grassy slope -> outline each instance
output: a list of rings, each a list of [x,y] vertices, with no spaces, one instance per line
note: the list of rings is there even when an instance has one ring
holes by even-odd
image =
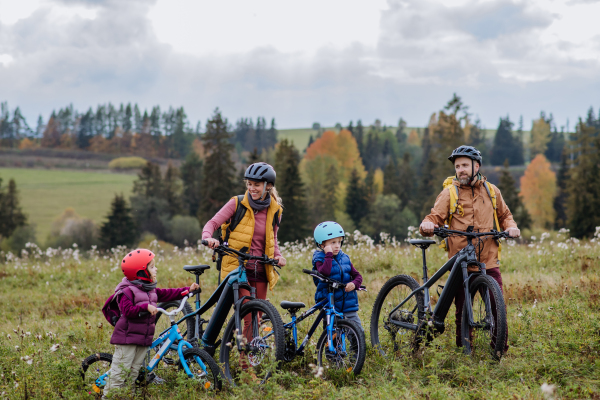
[[[44,241],[49,233],[53,220],[62,213],[65,208],[72,207],[80,216],[92,219],[97,223],[102,221],[110,209],[110,203],[114,197],[115,193],[122,193],[128,197],[131,192],[135,175],[118,174],[114,173],[86,172],[59,170],[25,169],[12,168],[0,168],[0,176],[5,186],[10,178],[14,178],[17,184],[23,209],[28,214],[29,220],[37,224],[37,234],[38,240]]]
[[[431,399],[459,398],[472,399],[542,399],[541,385],[547,382],[558,386],[558,398],[600,398],[600,297],[600,244],[587,242],[566,242],[563,249],[555,245],[565,238],[554,237],[528,245],[506,246],[502,269],[508,312],[510,351],[500,362],[475,361],[454,349],[454,310],[452,306],[446,323],[447,330],[428,347],[416,353],[393,359],[384,359],[369,350],[363,372],[357,378],[334,376],[328,371],[323,379],[314,377],[308,364],[314,361],[312,354],[317,337],[313,337],[306,359],[296,358],[262,388],[253,385],[227,389],[218,396],[205,395],[185,378],[177,379],[175,368],[158,374],[167,380],[166,385],[149,387],[146,399],[222,398],[318,399],[322,398]],[[85,398],[89,389],[79,386],[78,365],[85,356],[97,351],[113,352],[109,339],[113,329],[103,320],[100,308],[122,275],[115,266],[121,256],[118,252],[108,260],[99,255],[79,262],[67,254],[0,264],[0,304],[4,305],[0,327],[0,390],[8,398],[24,398],[24,388],[27,383],[30,398]],[[363,277],[369,292],[360,294],[360,315],[370,344],[369,319],[372,306],[380,288],[389,277],[403,273],[418,277],[421,273],[420,251],[409,247],[380,249],[363,246],[359,248],[346,248]],[[288,263],[274,292],[268,294],[271,302],[277,305],[284,299],[313,304],[314,288],[312,281],[299,271],[309,266],[312,248],[282,249]],[[173,254],[157,251],[160,287],[175,287],[190,283],[193,277],[180,269],[183,264],[209,262],[210,252],[196,252],[192,250]],[[217,284],[214,268],[201,277],[202,299],[206,300]],[[427,251],[431,271],[443,261],[445,255],[435,246]],[[18,358],[38,352],[33,365],[27,365]],[[18,327],[32,334],[21,339],[12,331]],[[313,321],[312,317],[300,326],[300,339]],[[62,346],[55,352],[48,351],[54,342]],[[51,339],[46,332],[58,333],[58,338]],[[43,340],[33,339],[38,334],[44,335]],[[20,386],[15,388],[15,379],[19,380]],[[290,317],[282,313],[285,322]]]

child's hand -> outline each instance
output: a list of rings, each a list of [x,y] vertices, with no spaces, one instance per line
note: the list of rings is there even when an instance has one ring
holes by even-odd
[[[191,286],[190,285],[189,291],[192,292],[198,289],[199,287],[199,285],[198,284],[194,282]]]
[[[345,291],[348,292],[355,290],[355,286],[354,283],[350,282],[351,283],[346,284]]]
[[[151,314],[152,315],[156,315],[158,311],[156,307],[155,307],[150,304],[149,303],[147,309]]]
[[[325,253],[329,253],[331,252],[332,254],[333,250],[331,245],[326,245],[324,248]]]

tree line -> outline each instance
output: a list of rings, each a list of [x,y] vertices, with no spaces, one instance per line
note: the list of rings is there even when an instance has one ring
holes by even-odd
[[[474,145],[484,153],[484,172],[495,173],[497,185],[521,228],[555,229],[568,228],[575,237],[591,236],[600,224],[600,187],[597,183],[600,164],[600,120],[590,108],[585,119],[580,119],[573,133],[555,129],[551,116],[542,115],[533,122],[529,140],[524,140],[522,125],[515,131],[509,117],[502,117],[494,138],[486,138],[478,120],[474,121],[459,97],[455,95],[443,109],[433,114],[423,132],[407,131],[404,120],[392,128],[376,123],[365,127],[360,120],[334,130],[319,129],[306,149],[301,150],[288,140],[277,141],[273,120],[269,129],[263,118],[255,125],[248,119],[239,121],[233,128],[217,109],[206,124],[205,131],[199,135],[200,146],[191,146],[179,168],[170,163],[165,170],[149,161],[138,175],[131,198],[116,195],[106,220],[97,230],[97,243],[106,248],[121,244],[133,244],[146,236],[182,246],[199,240],[202,226],[233,196],[244,192],[243,171],[250,162],[261,161],[271,163],[278,173],[276,186],[285,202],[279,239],[283,242],[299,240],[309,236],[315,225],[324,220],[336,220],[348,231],[359,230],[380,241],[382,231],[399,239],[406,238],[408,226],[416,226],[432,206],[445,178],[454,172],[447,158],[453,149],[463,144]],[[514,166],[521,164],[522,175],[517,186]],[[499,154],[503,155],[502,168],[493,167]],[[251,147],[252,137],[262,143],[261,148]],[[80,232],[86,232],[82,218]]]

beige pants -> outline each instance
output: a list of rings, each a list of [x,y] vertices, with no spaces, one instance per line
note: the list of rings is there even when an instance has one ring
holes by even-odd
[[[116,345],[111,366],[109,378],[103,392],[103,398],[106,398],[107,394],[111,389],[124,387],[126,380],[130,380],[133,382],[137,377],[147,352],[148,348],[147,346],[132,345]]]

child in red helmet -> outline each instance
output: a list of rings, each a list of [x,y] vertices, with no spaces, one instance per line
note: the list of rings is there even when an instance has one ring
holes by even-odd
[[[121,262],[121,268],[125,276],[115,289],[121,315],[115,326],[110,343],[115,345],[115,349],[109,379],[104,389],[104,398],[111,389],[124,386],[127,377],[136,378],[147,351],[152,342],[155,329],[155,317],[158,302],[165,302],[175,300],[180,300],[184,297],[181,293],[188,290],[193,291],[200,287],[195,283],[188,287],[165,289],[156,288],[157,268],[154,260],[155,254],[146,249],[137,249],[126,255]],[[139,314],[147,311],[151,314],[141,318]]]

